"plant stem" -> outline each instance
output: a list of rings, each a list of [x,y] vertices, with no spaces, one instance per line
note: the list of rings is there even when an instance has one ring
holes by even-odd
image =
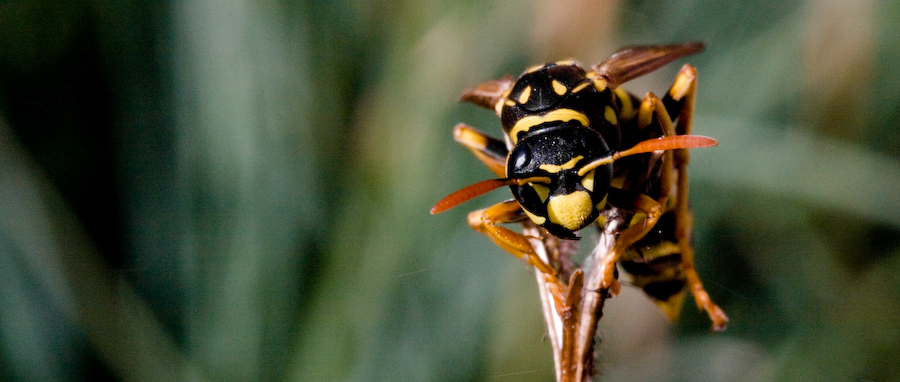
[[[593,343],[597,325],[602,316],[602,309],[609,294],[607,290],[600,288],[605,270],[601,268],[604,263],[603,259],[612,252],[616,242],[616,232],[622,219],[611,219],[605,225],[598,242],[585,265],[578,267],[563,266],[557,276],[561,280],[568,280],[568,289],[559,293],[559,283],[538,270],[535,271],[545,322],[553,351],[557,382],[586,382],[591,381],[594,371]],[[523,234],[532,238],[531,243],[539,257],[549,264],[575,264],[569,259],[576,249],[572,246],[561,246],[555,237],[547,234],[529,222],[526,222]],[[557,289],[557,295],[563,294],[564,301],[557,301],[553,291]]]

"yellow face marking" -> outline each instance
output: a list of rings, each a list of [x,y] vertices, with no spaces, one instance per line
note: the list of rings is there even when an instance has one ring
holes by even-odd
[[[546,222],[546,218],[541,216],[538,216],[530,212],[526,209],[522,208],[524,209],[522,209],[529,218],[537,225],[542,225]]]
[[[527,103],[530,97],[532,89],[531,86],[527,86],[522,92],[518,98],[518,102],[521,104]]]
[[[589,191],[593,192],[594,188],[594,182],[595,170],[591,170],[582,178],[581,182],[584,188],[588,190]]]
[[[611,106],[607,105],[605,109],[604,116],[607,121],[611,124],[613,125],[617,125],[618,123],[617,115],[615,111]]]
[[[557,121],[566,122],[564,121],[577,120],[583,126],[588,126],[588,120],[586,115],[577,111],[570,109],[556,109],[546,114],[537,116],[527,116],[522,118],[510,129],[509,136],[513,144],[517,143],[519,133],[528,131],[533,127],[546,122]]]
[[[557,173],[564,169],[572,169],[579,161],[583,159],[584,156],[578,155],[567,162],[561,165],[546,164],[542,164],[538,167],[541,169],[551,173]]]
[[[572,93],[576,93],[579,92],[584,89],[592,83],[588,82],[583,82],[571,90]]]
[[[625,119],[629,120],[633,117],[635,112],[634,107],[631,96],[622,88],[616,88],[614,92],[619,101],[620,105],[620,115]]]
[[[567,91],[568,90],[566,86],[556,80],[552,80],[552,86],[555,93],[560,96],[564,95]]]
[[[542,202],[546,202],[548,198],[549,194],[550,191],[548,187],[544,186],[545,185],[530,183],[531,186],[536,192],[540,198]]]
[[[576,191],[570,194],[555,196],[550,199],[547,206],[549,220],[554,223],[559,225],[568,230],[573,231],[580,229],[585,225],[586,220],[593,211],[593,205],[589,193],[585,191]]]

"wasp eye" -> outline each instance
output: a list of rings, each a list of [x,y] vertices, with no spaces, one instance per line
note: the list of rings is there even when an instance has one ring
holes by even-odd
[[[521,169],[527,166],[531,162],[532,158],[532,153],[530,147],[526,144],[522,144],[515,148],[511,154],[509,160],[513,165],[513,169]]]

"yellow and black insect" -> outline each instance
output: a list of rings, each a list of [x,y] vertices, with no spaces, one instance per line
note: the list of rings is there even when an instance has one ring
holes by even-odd
[[[497,224],[529,220],[560,239],[578,239],[576,232],[595,222],[601,224],[612,218],[628,220],[618,233],[615,248],[604,260],[606,270],[601,287],[615,293],[619,290],[614,266],[618,261],[632,277],[634,284],[642,288],[671,319],[678,315],[686,286],[692,292],[699,307],[707,311],[716,329],[724,329],[728,318],[709,298],[693,267],[693,254],[690,243],[691,224],[687,182],[688,148],[715,146],[715,139],[690,134],[696,84],[696,69],[685,64],[662,100],[651,93],[640,99],[619,88],[620,84],[655,70],[677,59],[704,50],[702,42],[625,48],[586,71],[571,59],[529,68],[516,80],[509,76],[485,83],[464,93],[461,99],[495,111],[501,120],[505,141],[491,137],[464,124],[456,125],[453,136],[501,178],[483,181],[457,191],[438,202],[430,212],[437,213],[502,186],[509,186],[515,198],[469,214],[469,224],[515,256],[526,259],[543,273],[555,277],[557,270],[537,256],[527,237]]]

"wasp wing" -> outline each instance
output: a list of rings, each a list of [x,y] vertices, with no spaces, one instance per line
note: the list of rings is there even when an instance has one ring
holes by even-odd
[[[493,110],[499,110],[497,105],[508,90],[512,88],[515,80],[512,76],[507,75],[499,79],[486,82],[472,89],[467,90],[461,95],[460,100],[470,102],[482,107]]]
[[[628,47],[621,49],[604,61],[592,66],[592,70],[606,79],[608,86],[614,88],[628,81],[651,72],[677,59],[697,53],[705,49],[705,42],[692,42],[681,44],[659,45]]]

